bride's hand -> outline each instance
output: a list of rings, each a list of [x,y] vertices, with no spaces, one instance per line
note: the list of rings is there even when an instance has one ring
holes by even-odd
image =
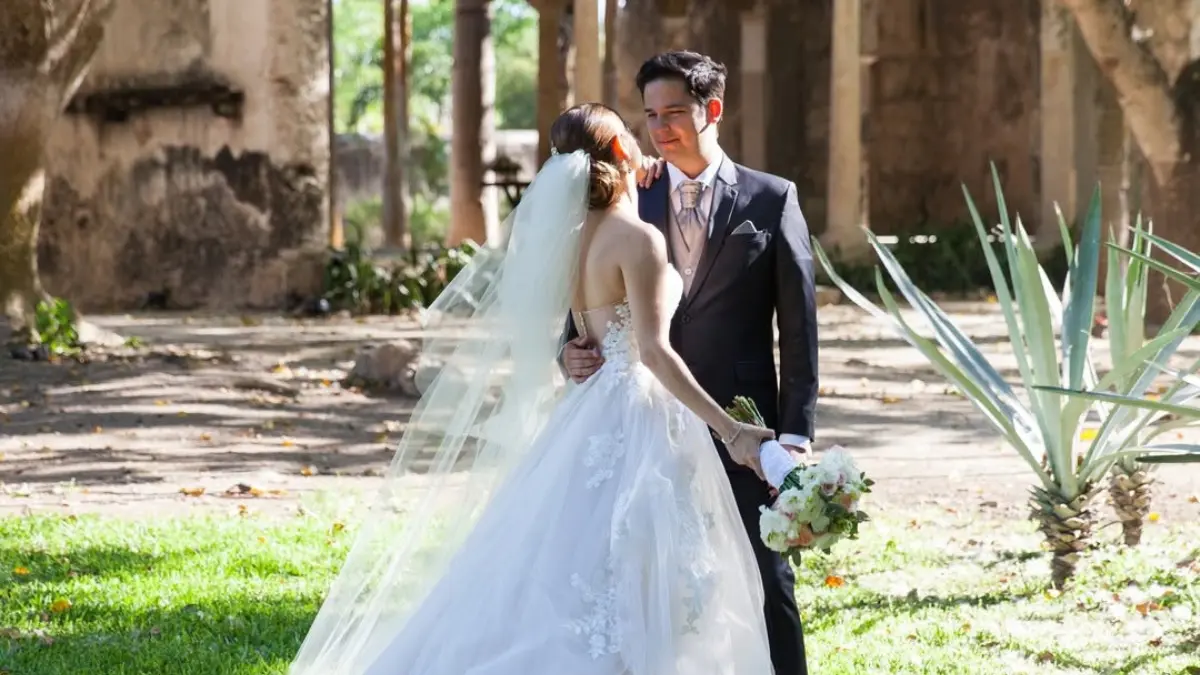
[[[662,159],[643,155],[642,160],[642,164],[638,169],[636,175],[637,182],[640,187],[647,189],[662,175],[665,170],[666,162]]]
[[[762,443],[775,438],[775,432],[770,429],[747,424],[739,424],[739,430],[735,432],[730,441],[726,443],[726,447],[732,459],[737,463],[753,470],[760,478],[764,477],[761,466],[759,452]]]

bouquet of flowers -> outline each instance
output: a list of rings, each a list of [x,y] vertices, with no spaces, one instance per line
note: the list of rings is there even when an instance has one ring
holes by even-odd
[[[868,515],[857,508],[863,495],[869,493],[874,482],[859,470],[846,452],[837,446],[825,452],[819,462],[813,465],[805,465],[779,443],[773,440],[763,443],[760,449],[760,459],[764,475],[770,485],[779,492],[775,502],[771,507],[760,507],[760,535],[768,548],[792,557],[807,549],[817,549],[828,552],[834,544],[844,538],[857,539],[859,525],[868,520]],[[739,422],[765,427],[761,414],[751,399],[737,396],[726,411]]]

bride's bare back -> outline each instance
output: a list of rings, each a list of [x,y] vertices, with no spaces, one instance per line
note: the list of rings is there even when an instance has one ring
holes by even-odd
[[[622,265],[628,263],[631,246],[644,246],[644,239],[650,226],[640,221],[631,209],[615,209],[608,211],[593,211],[585,222],[581,238],[579,267],[572,305],[578,329],[584,335],[595,341],[601,340],[609,322],[617,320],[617,307],[630,300]]]

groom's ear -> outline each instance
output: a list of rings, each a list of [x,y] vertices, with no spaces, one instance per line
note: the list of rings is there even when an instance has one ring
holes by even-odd
[[[724,108],[723,101],[718,98],[713,98],[708,101],[706,105],[707,121],[710,124],[719,123],[723,116]]]

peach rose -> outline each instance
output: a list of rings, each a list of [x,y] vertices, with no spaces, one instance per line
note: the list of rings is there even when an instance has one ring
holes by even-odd
[[[800,529],[797,536],[793,539],[788,541],[788,545],[791,547],[798,547],[802,548],[811,545],[815,539],[815,536],[811,529],[808,525],[804,525]]]

